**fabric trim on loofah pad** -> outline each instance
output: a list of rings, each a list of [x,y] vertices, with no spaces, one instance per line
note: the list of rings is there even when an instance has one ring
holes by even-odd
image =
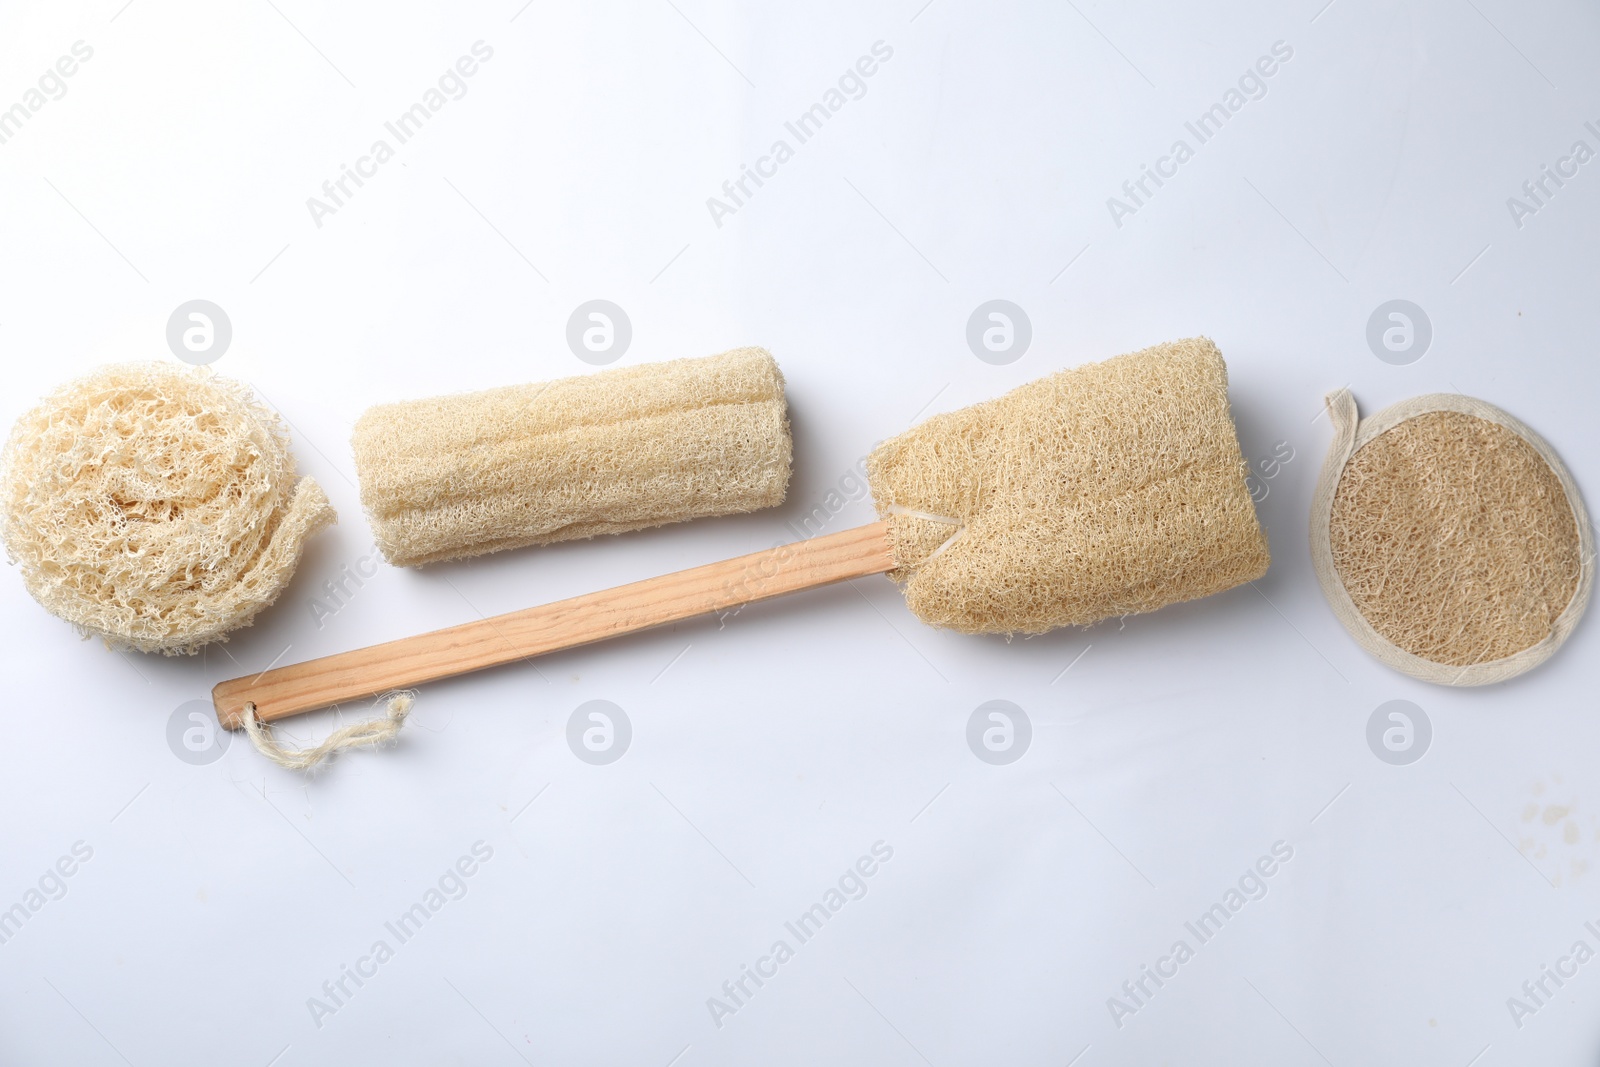
[[[247,386],[203,371],[152,362],[110,365],[61,388],[19,419],[0,458],[0,538],[30,593],[49,611],[115,647],[187,655],[249,623],[283,591],[297,564],[306,538],[336,520],[332,507],[314,479],[297,477],[286,431],[276,415],[255,400]]]

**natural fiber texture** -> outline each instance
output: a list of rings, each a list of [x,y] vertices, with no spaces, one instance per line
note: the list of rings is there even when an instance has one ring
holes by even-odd
[[[275,415],[254,400],[247,386],[200,371],[152,361],[109,366],[65,386],[17,421],[0,461],[0,534],[30,593],[49,611],[114,646],[171,654],[188,653],[249,623],[288,584],[306,537],[335,520],[325,494],[311,478],[297,478],[286,432]]]
[[[1358,424],[1354,401],[1345,389],[1327,399],[1336,434],[1315,498],[1311,526],[1313,562],[1331,605],[1360,643],[1384,662],[1422,679],[1459,686],[1509,679],[1546,659],[1575,625],[1589,599],[1594,566],[1592,533],[1575,486],[1549,445],[1513,417],[1479,400],[1448,394],[1421,397],[1390,408]]]
[[[790,475],[791,445],[782,377],[770,353],[745,347],[716,356],[617,369],[578,378],[370,408],[357,423],[353,441],[362,499],[382,553],[394,565],[417,565],[511,548],[634,530],[699,517],[752,511],[782,503]]]
[[[282,767],[293,770],[308,770],[318,765],[342,749],[361,747],[374,747],[395,739],[414,705],[415,692],[401,691],[378,698],[378,703],[385,706],[385,713],[382,717],[342,726],[319,744],[302,748],[293,748],[282,745],[274,738],[272,730],[257,718],[254,704],[247,705],[243,719],[243,728],[258,751]]]
[[[928,623],[970,633],[1033,633],[1141,612],[1218,592],[1263,575],[1270,558],[1245,482],[1247,472],[1228,407],[1226,368],[1211,341],[1197,337],[1066,371],[1026,385],[996,400],[935,417],[878,447],[866,465],[880,516],[891,523],[899,580],[912,611]]]
[[[1379,633],[1416,656],[1456,666],[1502,658],[1544,639],[1577,588],[1580,569],[1576,521],[1555,475],[1529,445],[1500,425],[1457,412],[1428,412],[1398,425],[1357,450],[1345,467],[1335,497],[1330,529],[1334,565],[1357,607]]]

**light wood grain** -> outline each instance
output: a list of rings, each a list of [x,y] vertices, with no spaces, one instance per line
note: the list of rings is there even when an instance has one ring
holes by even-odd
[[[630,633],[658,625],[851,578],[886,572],[894,567],[887,524],[881,522],[585,595],[222,682],[212,692],[219,721],[228,729],[240,729],[246,703],[253,703],[258,719],[268,722],[311,710]]]

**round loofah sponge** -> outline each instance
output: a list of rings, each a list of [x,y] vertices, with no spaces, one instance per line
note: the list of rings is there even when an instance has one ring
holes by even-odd
[[[1450,393],[1418,397],[1361,420],[1348,389],[1327,398],[1336,434],[1319,481],[1310,523],[1313,564],[1334,612],[1363,648],[1391,667],[1427,681],[1451,685],[1479,685],[1506,680],[1546,660],[1577,624],[1589,600],[1594,568],[1593,534],[1575,482],[1547,443],[1514,417],[1482,401]]]
[[[47,610],[115,647],[185,655],[249,623],[288,583],[307,537],[335,520],[324,491],[311,478],[297,478],[285,428],[243,385],[202,372],[151,361],[108,366],[61,388],[18,420],[0,458],[0,537],[30,592]]]

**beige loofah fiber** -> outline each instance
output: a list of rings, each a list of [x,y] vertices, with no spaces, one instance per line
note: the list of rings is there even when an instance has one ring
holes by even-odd
[[[274,414],[255,401],[246,386],[199,371],[153,362],[110,365],[63,387],[17,421],[0,460],[0,534],[30,593],[51,612],[114,646],[173,654],[190,653],[248,623],[281,593],[298,561],[305,537],[335,520],[325,494],[311,478],[297,478],[286,433]]]
[[[1245,482],[1247,471],[1230,414],[1225,364],[1212,341],[1197,337],[1065,371],[1023,386],[998,399],[935,417],[881,445],[868,459],[868,472],[879,514],[891,524],[899,580],[911,611],[930,624],[970,633],[1033,633],[1140,612],[1218,592],[1263,575],[1270,558]]]
[[[362,500],[384,558],[396,565],[418,565],[512,548],[628,531],[694,518],[752,511],[782,503],[790,476],[791,446],[783,379],[772,356],[761,348],[742,348],[714,356],[616,369],[576,378],[372,407],[357,421],[353,441]]]
[[[1381,434],[1354,453],[1341,476],[1332,511],[1331,539],[1334,564],[1354,603],[1375,629],[1401,648],[1430,661],[1458,666],[1503,658],[1545,639],[1577,589],[1580,570],[1579,535],[1571,506],[1550,466],[1523,440],[1503,426],[1459,412],[1435,411],[1416,416]]]

